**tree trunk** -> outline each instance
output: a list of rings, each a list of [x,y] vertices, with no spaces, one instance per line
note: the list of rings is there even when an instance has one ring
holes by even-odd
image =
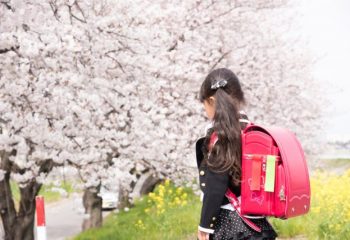
[[[117,208],[120,209],[124,209],[122,208],[128,207],[132,204],[130,204],[129,196],[129,192],[120,185],[119,187],[118,196],[118,204]]]
[[[35,179],[27,183],[24,188],[20,188],[20,199],[18,212],[16,212],[10,185],[10,176],[12,165],[9,159],[11,153],[7,153],[4,151],[0,151],[0,169],[6,171],[4,178],[0,182],[0,210],[5,236],[5,240],[34,240],[34,221],[36,204],[35,203],[35,199],[42,185],[35,181]],[[40,167],[40,173],[47,173],[51,171],[54,163],[50,160],[46,160]]]
[[[33,240],[34,236],[33,232],[34,228],[35,204],[35,197],[39,190],[42,185],[34,182],[29,184],[24,188],[20,188],[21,197],[18,215],[16,212],[13,201],[10,187],[9,174],[6,174],[5,178],[0,183],[0,202],[1,216],[3,224],[5,235],[5,240]]]
[[[34,226],[34,221],[36,206],[35,199],[42,185],[36,182],[32,182],[27,184],[24,188],[20,188],[21,199],[20,201],[19,210],[17,215],[14,238],[16,240],[34,240],[34,232],[33,234]]]
[[[4,178],[0,183],[0,210],[5,236],[4,240],[13,240],[14,238],[14,229],[16,221],[16,212],[14,203],[12,197],[9,180],[9,175],[10,174],[6,173]]]
[[[133,201],[138,198],[139,198],[143,195],[145,195],[153,191],[156,185],[160,183],[161,183],[161,179],[157,176],[156,176],[152,170],[147,170],[146,172],[142,173],[142,174],[137,180],[133,188],[132,187],[132,191],[131,195],[133,199]],[[126,196],[129,197],[129,194]]]
[[[10,184],[10,171],[11,165],[9,159],[10,153],[4,151],[0,151],[0,170],[5,171],[4,178],[0,182],[0,212],[2,220],[5,236],[5,240],[14,240],[14,229],[16,221],[16,212],[15,205],[13,200],[12,195]]]
[[[88,229],[102,226],[102,199],[99,195],[98,197],[99,189],[101,187],[93,188],[95,187],[92,187],[85,189],[83,197],[83,204],[85,209],[85,213],[89,216],[87,219],[84,219],[82,228],[83,230],[84,231]]]

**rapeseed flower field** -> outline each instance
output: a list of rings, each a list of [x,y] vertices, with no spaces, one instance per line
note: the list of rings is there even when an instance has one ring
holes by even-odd
[[[170,184],[170,180],[166,180],[163,184],[159,185],[155,190],[155,191],[148,194],[149,199],[147,200],[148,206],[145,210],[146,213],[155,213],[158,215],[165,213],[165,210],[171,208],[182,206],[184,206],[187,204],[187,200],[188,194],[184,192],[182,187],[177,187],[177,188]]]
[[[201,204],[199,197],[193,193],[192,189],[183,187],[177,187],[167,179],[155,188],[154,191],[138,200],[132,208],[128,211],[121,211],[115,214],[111,214],[106,220],[102,228],[90,230],[79,235],[76,239],[97,239],[101,240],[108,239],[157,239],[180,240],[195,239],[196,235],[200,212]],[[311,207],[310,212],[306,215],[284,220],[269,218],[279,235],[279,239],[290,238],[297,236],[308,239],[350,239],[350,169],[341,175],[318,171],[311,173]]]
[[[347,170],[344,174],[340,175],[325,172],[317,171],[311,174],[311,207],[310,211],[307,215],[285,220],[271,219],[271,221],[276,228],[280,236],[285,237],[292,237],[296,235],[303,235],[310,239],[350,239],[350,170]]]

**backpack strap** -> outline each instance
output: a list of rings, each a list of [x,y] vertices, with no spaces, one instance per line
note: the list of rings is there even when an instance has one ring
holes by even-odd
[[[260,228],[250,220],[248,218],[241,214],[240,203],[240,202],[233,192],[228,188],[227,189],[225,195],[228,199],[233,208],[234,209],[235,209],[238,214],[243,221],[250,227],[254,230],[258,232],[261,232],[261,228]],[[210,153],[212,148],[218,140],[218,137],[216,132],[213,132],[211,136],[210,135],[209,147],[208,145],[209,151],[209,155]],[[247,127],[252,125],[252,123],[248,121],[243,123],[249,126],[244,126]]]
[[[242,131],[246,128],[252,124],[249,120],[247,115],[244,111],[240,111],[239,114],[240,118],[239,116],[239,120],[240,126]]]
[[[254,223],[246,217],[245,216],[241,214],[240,203],[240,202],[233,192],[228,188],[225,194],[225,195],[228,199],[230,202],[232,206],[236,211],[242,220],[250,227],[254,230],[258,232],[261,232],[261,228],[259,227]]]

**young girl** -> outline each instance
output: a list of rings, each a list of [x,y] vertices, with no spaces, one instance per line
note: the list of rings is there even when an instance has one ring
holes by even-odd
[[[275,239],[277,235],[266,219],[262,217],[255,217],[249,219],[257,226],[261,228],[262,232],[257,232],[246,225],[224,195],[228,187],[238,198],[240,194],[241,160],[241,129],[244,128],[249,119],[240,111],[244,103],[244,95],[238,79],[233,72],[224,68],[213,70],[202,83],[200,91],[200,100],[204,105],[205,110],[208,117],[212,122],[212,128],[209,129],[206,137],[199,139],[196,144],[197,165],[199,170],[200,187],[204,194],[200,222],[198,229],[198,240],[207,240],[212,239],[216,240],[255,239]]]

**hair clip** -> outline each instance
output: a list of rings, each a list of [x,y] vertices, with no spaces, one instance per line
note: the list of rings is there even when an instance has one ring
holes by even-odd
[[[211,84],[211,89],[213,90],[217,90],[217,89],[225,87],[227,85],[227,81],[225,80],[219,80],[219,81],[212,85]]]

